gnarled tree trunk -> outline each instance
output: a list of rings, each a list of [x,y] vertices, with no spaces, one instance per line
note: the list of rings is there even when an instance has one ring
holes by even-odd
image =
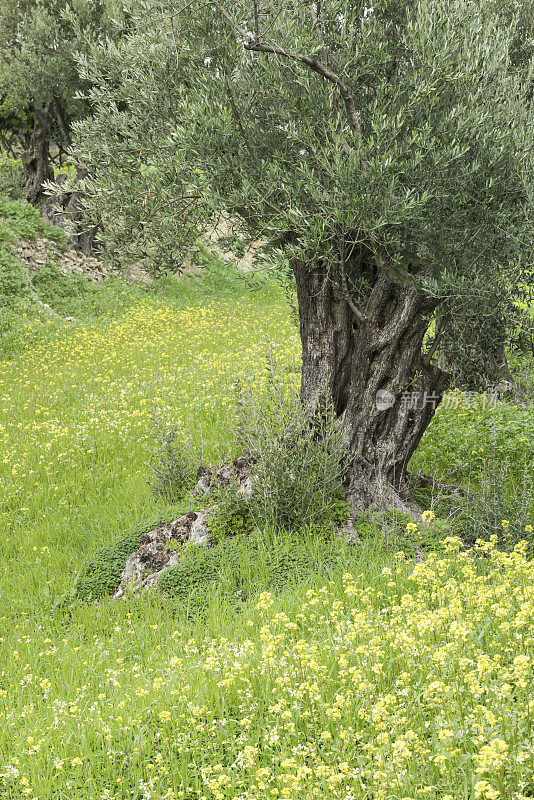
[[[42,217],[49,221],[55,226],[63,228],[68,236],[68,244],[71,249],[77,250],[89,255],[95,253],[95,239],[99,226],[84,224],[82,202],[82,192],[72,187],[65,191],[49,196],[42,205]],[[77,169],[76,183],[86,176],[87,171],[83,169]],[[59,177],[56,183],[62,183]]]
[[[398,283],[388,277],[384,264],[366,271],[369,280],[365,301],[357,308],[342,268],[293,264],[297,285],[301,336],[303,352],[301,398],[304,406],[311,416],[325,397],[333,404],[342,430],[346,436],[352,459],[345,482],[353,513],[358,515],[369,509],[396,509],[412,513],[414,508],[406,494],[406,471],[408,463],[437,407],[447,376],[441,369],[430,364],[423,347],[423,341],[437,303],[413,285]]]
[[[49,148],[50,106],[35,109],[34,125],[29,148],[23,155],[23,160],[25,183],[25,193],[28,201],[35,204],[40,202],[43,198],[43,182],[53,179],[53,170],[51,166]]]

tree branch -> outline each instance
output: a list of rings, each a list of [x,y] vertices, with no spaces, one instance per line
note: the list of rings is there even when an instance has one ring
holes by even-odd
[[[251,146],[243,126],[240,113],[235,101],[232,91],[230,81],[227,76],[226,81],[229,98],[231,107],[240,133],[249,154],[254,164],[258,165],[258,161],[255,153]]]
[[[288,51],[276,45],[269,45],[259,42],[259,24],[256,0],[254,4],[255,30],[254,39],[250,41],[250,33],[239,25],[218,0],[212,0],[212,4],[217,8],[237,33],[245,40],[244,49],[251,51],[276,54],[283,57],[298,61],[306,66],[315,73],[320,75],[338,88],[345,105],[350,128],[361,143],[362,139],[362,133],[358,115],[352,92],[346,83],[332,70],[314,57]]]
[[[360,309],[355,305],[350,295],[348,287],[345,264],[346,264],[345,251],[345,241],[343,240],[340,245],[341,276],[342,278],[342,288],[345,299],[355,318],[360,324],[364,324],[367,320],[367,319]]]
[[[212,0],[212,4],[217,8],[230,24],[245,40],[249,38],[249,33],[245,29],[241,27],[218,1],[219,0]]]
[[[246,50],[276,54],[290,59],[299,61],[309,67],[310,70],[320,75],[338,88],[344,102],[350,127],[360,142],[362,138],[361,128],[353,96],[351,90],[339,76],[328,67],[323,64],[314,57],[292,52],[275,45],[267,45],[256,41],[246,42],[244,46]]]
[[[255,41],[258,42],[260,37],[259,28],[259,20],[258,5],[257,0],[254,0],[253,4],[254,8],[254,33]]]
[[[429,348],[423,356],[422,360],[426,366],[430,366],[433,357],[442,339],[443,333],[443,329],[448,321],[450,315],[446,314],[447,315],[437,317],[435,325],[434,337]]]

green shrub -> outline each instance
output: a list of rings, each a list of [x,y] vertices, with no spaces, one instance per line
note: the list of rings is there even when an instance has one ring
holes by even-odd
[[[8,195],[11,198],[16,198],[21,195],[24,183],[23,167],[21,159],[13,158],[4,153],[0,153],[0,193]]]
[[[307,417],[299,400],[287,387],[287,381],[277,374],[276,363],[266,365],[269,381],[269,389],[260,396],[241,390],[239,405],[241,418],[237,438],[240,450],[254,454],[254,488],[249,504],[251,518],[256,526],[297,530],[307,527],[339,527],[347,518],[350,508],[344,499],[343,480],[348,462],[347,446],[337,428],[334,410],[326,404],[312,421]]]
[[[29,282],[20,263],[13,254],[6,249],[0,248],[0,306],[8,307],[12,307],[16,301],[30,296],[30,291]]]
[[[313,576],[324,574],[330,574],[335,571],[341,571],[344,565],[344,548],[341,544],[331,543],[326,543],[318,552],[304,548],[295,542],[292,548],[284,551],[274,552],[268,562],[268,587],[271,591],[279,592],[291,585],[295,585]]]
[[[221,562],[221,553],[218,547],[212,548],[207,548],[201,545],[191,545],[184,547],[179,564],[166,570],[159,580],[159,590],[168,596],[173,597],[185,605],[196,605],[207,601],[207,593],[215,588],[218,582]]]
[[[32,240],[40,236],[52,240],[58,244],[65,243],[65,235],[63,231],[42,220],[39,211],[24,200],[10,200],[5,197],[0,197],[0,305],[11,309],[17,301],[32,296],[31,287],[20,262],[12,249],[22,240]]]
[[[196,447],[192,442],[179,439],[176,428],[169,424],[165,424],[154,412],[152,415],[154,444],[149,465],[151,473],[148,483],[155,497],[170,501],[181,499],[188,491],[194,487],[200,456]]]
[[[26,201],[21,199],[13,201],[5,197],[0,197],[0,247],[10,244],[15,244],[22,239],[35,240],[39,235],[59,245],[65,245],[67,237],[65,232],[60,227],[55,227],[48,222],[42,219],[39,210]]]
[[[250,504],[248,498],[239,493],[237,485],[231,485],[222,489],[212,489],[210,496],[213,500],[217,507],[216,513],[207,518],[206,523],[210,533],[210,539],[214,542],[221,542],[227,537],[250,533],[254,526],[250,510]]]
[[[462,537],[468,545],[473,545],[478,538],[487,541],[496,535],[499,548],[510,550],[521,540],[526,540],[529,544],[530,553],[534,555],[534,535],[532,528],[534,521],[534,479],[526,468],[520,480],[510,475],[509,465],[494,462],[487,465],[478,485],[472,486],[468,494],[458,505],[456,516],[456,528],[462,531]]]
[[[447,403],[440,405],[410,463],[410,468],[414,473],[419,469],[429,474],[435,475],[439,481],[466,485],[470,482],[480,482],[490,462],[499,462],[508,464],[507,479],[520,483],[526,470],[534,477],[534,407],[532,403],[519,404],[503,401],[494,404],[482,395],[471,396],[465,393],[455,392],[448,396]]]

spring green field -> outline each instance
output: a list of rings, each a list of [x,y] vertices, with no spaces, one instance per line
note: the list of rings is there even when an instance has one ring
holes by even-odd
[[[467,502],[452,515],[385,547],[377,524],[368,526],[362,547],[337,546],[337,568],[323,569],[272,588],[262,561],[241,564],[244,593],[236,599],[216,587],[207,597],[201,614],[159,592],[126,602],[67,602],[76,574],[96,550],[116,541],[143,520],[174,517],[184,506],[155,500],[146,481],[155,419],[175,425],[184,441],[193,440],[210,463],[232,453],[238,387],[244,383],[261,393],[274,362],[290,387],[298,383],[299,339],[284,292],[273,283],[251,292],[226,266],[207,266],[203,279],[161,280],[146,289],[116,279],[97,289],[66,279],[44,299],[77,321],[54,318],[25,298],[2,310],[0,536],[0,798],[46,800],[227,800],[334,798],[341,800],[525,800],[534,796],[533,767],[534,564],[529,556],[532,540],[532,476],[534,460],[534,412],[531,404],[484,403],[482,398],[460,396],[437,413],[412,466],[445,481],[475,488],[478,501]],[[279,530],[259,532],[260,548],[293,554],[296,541]],[[414,534],[437,547],[421,565],[410,554]],[[301,544],[321,562],[321,535],[308,531]],[[229,586],[224,564],[220,568],[220,587]],[[473,552],[459,547],[480,537]]]

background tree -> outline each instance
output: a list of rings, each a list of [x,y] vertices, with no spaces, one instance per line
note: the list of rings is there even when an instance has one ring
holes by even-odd
[[[125,41],[92,48],[81,61],[81,76],[88,84],[93,117],[76,125],[79,153],[92,176],[85,183],[90,211],[110,222],[110,247],[151,243],[146,252],[171,262],[210,219],[224,210],[250,235],[265,238],[272,257],[288,261],[296,281],[303,353],[301,399],[312,419],[326,399],[332,403],[353,455],[346,483],[354,513],[373,507],[407,508],[406,468],[452,375],[462,385],[481,388],[499,379],[499,358],[511,327],[517,320],[517,299],[532,280],[532,67],[528,45],[529,25],[509,8],[479,0],[380,0],[372,5],[344,0],[296,3],[289,0],[185,3],[181,8],[165,0],[144,5]],[[377,395],[388,391],[395,403],[377,406]]]
[[[0,11],[0,126],[5,146],[14,141],[24,148],[25,192],[30,202],[39,202],[43,197],[42,184],[53,177],[49,144],[52,136],[59,147],[60,154],[71,145],[70,129],[73,120],[87,113],[87,105],[76,96],[82,86],[77,69],[75,58],[77,51],[86,49],[92,40],[99,41],[107,37],[120,36],[126,23],[123,5],[115,0],[73,0],[67,5],[56,0],[5,0]]]

